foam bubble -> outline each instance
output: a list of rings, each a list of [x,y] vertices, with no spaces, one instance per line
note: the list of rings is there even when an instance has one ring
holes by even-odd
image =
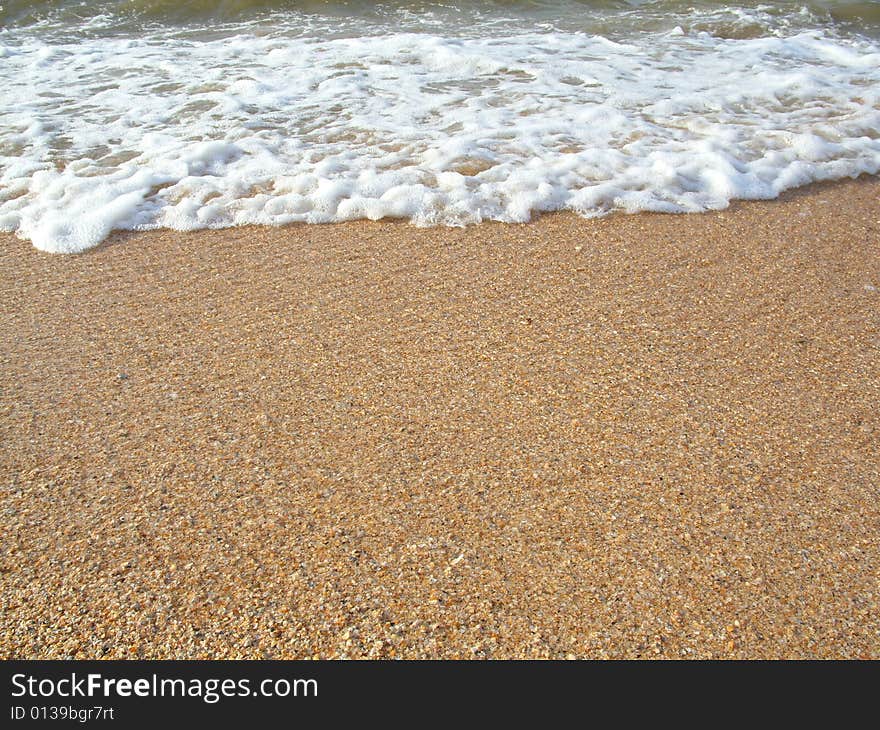
[[[733,199],[771,198],[793,185],[880,171],[880,48],[871,40],[818,30],[729,38],[679,25],[618,40],[571,31],[489,33],[453,38],[420,32],[340,37],[239,32],[215,40],[163,35],[122,38],[107,34],[68,43],[9,33],[0,47],[4,116],[0,132],[0,229],[16,232],[45,251],[76,252],[98,245],[113,229],[168,228],[186,230],[248,224],[321,223],[357,219],[406,218],[420,225],[462,225],[487,220],[522,222],[544,211],[569,209],[590,217],[613,211],[691,212],[723,208]]]

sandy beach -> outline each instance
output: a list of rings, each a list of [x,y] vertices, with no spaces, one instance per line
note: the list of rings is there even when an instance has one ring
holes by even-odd
[[[4,658],[361,658],[816,658],[880,656],[880,181],[866,179],[797,190],[774,202],[736,203],[727,211],[697,215],[615,215],[593,221],[558,213],[525,225],[485,224],[457,230],[389,222],[127,234],[81,256],[47,255],[9,234],[0,236],[0,464],[3,528],[0,538],[0,655]]]

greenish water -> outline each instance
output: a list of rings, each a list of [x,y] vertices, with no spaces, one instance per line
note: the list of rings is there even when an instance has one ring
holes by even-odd
[[[449,32],[463,31],[474,21],[494,21],[504,25],[550,24],[561,29],[614,30],[630,32],[655,29],[665,21],[689,17],[696,12],[706,18],[714,14],[719,25],[732,22],[724,16],[733,9],[758,10],[766,17],[775,17],[791,26],[810,23],[873,35],[880,32],[880,1],[812,0],[805,2],[763,2],[752,0],[741,2],[721,2],[717,0],[502,0],[451,2],[427,2],[415,0],[386,0],[382,2],[361,2],[354,0],[133,0],[4,0],[0,5],[0,26],[15,27],[34,25],[53,27],[65,24],[73,33],[97,18],[111,19],[115,31],[134,31],[155,25],[183,27],[235,22],[268,20],[293,13],[360,20],[380,28],[392,25],[411,30],[444,22]],[[757,25],[751,32],[760,33]]]

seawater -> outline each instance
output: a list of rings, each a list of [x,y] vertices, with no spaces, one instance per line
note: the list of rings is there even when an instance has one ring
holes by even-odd
[[[556,1],[465,2],[314,2],[122,0],[28,2],[0,0],[0,230],[15,232],[47,252],[78,252],[97,245],[114,230],[217,228],[245,224],[321,223],[357,219],[406,218],[419,225],[463,225],[488,220],[524,222],[545,211],[567,209],[591,217],[615,211],[695,212],[723,208],[733,199],[768,199],[795,185],[880,172],[880,3],[876,2]]]

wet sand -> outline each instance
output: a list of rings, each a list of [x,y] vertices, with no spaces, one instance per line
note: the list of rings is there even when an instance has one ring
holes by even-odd
[[[779,201],[739,204],[724,212],[690,216],[618,215],[595,221],[558,213],[529,224],[428,230],[392,222],[117,235],[110,244],[80,256],[46,255],[10,235],[0,236],[0,510],[0,654],[3,658],[460,657],[880,658],[880,181],[869,179],[796,191]]]

